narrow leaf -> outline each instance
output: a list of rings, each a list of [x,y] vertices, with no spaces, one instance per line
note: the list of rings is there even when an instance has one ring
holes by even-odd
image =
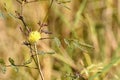
[[[42,53],[42,55],[46,53],[44,51],[40,51],[39,49],[38,54],[39,55],[41,55]]]
[[[66,39],[64,39],[65,44],[69,46],[67,47],[70,47],[70,44],[68,40]]]
[[[0,59],[0,64],[2,65],[6,64],[5,63],[3,59]]]
[[[0,17],[3,18],[4,18],[4,14],[1,12],[0,13]]]
[[[19,70],[17,66],[12,66],[13,70],[16,72],[20,71]]]
[[[85,53],[83,53],[84,56],[87,64],[89,67],[92,63],[91,59],[89,55],[90,54]]]
[[[86,51],[78,44],[80,43],[73,42],[73,45],[77,48],[78,48],[83,51]]]
[[[23,63],[25,65],[30,64],[32,62],[32,58],[29,59]]]
[[[9,58],[9,63],[10,61],[11,65],[15,65],[14,62],[15,61],[11,58]]]
[[[57,45],[58,48],[59,46],[60,48],[61,44],[60,40],[56,37],[55,36],[54,40]]]
[[[3,59],[0,59],[0,68],[3,74],[4,73],[5,75],[6,69],[5,63]]]
[[[5,65],[2,65],[1,68],[2,73],[5,74],[6,73],[6,69]]]
[[[80,45],[86,47],[91,48],[95,48],[93,46],[85,43],[79,42]]]

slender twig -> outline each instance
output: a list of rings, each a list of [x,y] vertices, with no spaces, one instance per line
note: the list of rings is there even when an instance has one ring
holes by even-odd
[[[36,65],[39,72],[39,74],[42,80],[44,80],[44,78],[43,74],[41,70],[39,59],[38,55],[37,55],[36,56],[36,60],[33,53],[33,50],[31,44],[30,46],[30,50],[32,55],[31,56],[33,59]],[[37,53],[37,49],[36,44],[34,45],[35,51],[36,55]]]
[[[23,2],[25,1],[20,2],[19,0],[15,0],[20,3],[21,9],[20,13],[19,14],[16,10],[15,12],[17,15],[19,20],[20,19],[21,20],[28,34],[29,34],[30,31],[27,25],[24,20],[23,15],[23,7],[25,3]]]
[[[22,15],[20,14],[18,14],[18,20],[19,18],[22,22],[24,26],[28,33],[30,32],[30,31],[26,24]]]
[[[54,0],[52,0],[49,7],[47,12],[41,24],[42,25],[38,25],[41,27],[37,30],[40,32],[41,32],[41,28],[42,28],[45,21],[47,20],[50,8],[51,8]]]
[[[55,38],[51,38],[47,37],[49,38],[42,38],[39,40],[48,39],[53,39]]]
[[[35,58],[33,53],[34,49],[33,50],[31,45],[27,47],[31,48],[30,49],[31,56],[33,59],[36,65],[37,65],[37,62]]]
[[[20,28],[20,30],[27,40],[28,33],[27,35],[27,33],[23,31],[22,27],[18,27]],[[25,42],[24,43],[25,45]]]
[[[48,31],[42,30],[41,29],[41,33],[50,34],[51,34],[53,33]]]
[[[33,59],[39,71],[40,76],[42,80],[44,80],[44,78],[40,65],[38,53],[36,44],[35,43],[34,48],[33,50],[32,45],[28,46],[30,48],[31,56]],[[35,53],[34,55],[33,52],[34,50],[35,52]],[[33,56],[35,55],[37,56]],[[34,58],[36,57],[36,59]]]
[[[34,49],[35,47],[35,52],[37,60],[37,64],[41,78],[43,80],[44,80],[44,78],[41,68],[39,60],[39,55],[38,57],[37,53],[38,55],[37,46],[35,42]]]
[[[13,66],[21,67],[25,67],[29,68],[38,69],[38,68],[31,67],[24,65],[15,65]],[[11,67],[13,65],[4,65],[7,67]]]

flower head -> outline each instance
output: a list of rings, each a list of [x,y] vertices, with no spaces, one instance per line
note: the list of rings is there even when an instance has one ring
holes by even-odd
[[[28,40],[30,44],[37,43],[35,42],[39,41],[40,37],[41,39],[41,34],[37,31],[33,31],[29,33]]]

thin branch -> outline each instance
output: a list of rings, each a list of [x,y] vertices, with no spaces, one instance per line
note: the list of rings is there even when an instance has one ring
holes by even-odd
[[[51,8],[54,0],[52,0],[49,7],[47,12],[41,24],[42,25],[38,25],[41,27],[37,30],[40,32],[41,32],[41,28],[42,28],[45,21],[47,20],[50,8]],[[39,20],[39,22],[40,22],[40,21]]]
[[[48,39],[53,39],[55,38],[51,38],[47,37],[49,38],[42,38],[39,40]]]
[[[22,15],[21,17],[20,15],[19,19],[21,20],[27,31],[29,31],[25,22]]]
[[[15,66],[20,67],[24,67],[28,68],[39,69],[37,68],[31,67],[24,65],[13,65]],[[11,67],[12,65],[4,65],[7,67]]]
[[[15,0],[20,3],[21,9],[19,14],[16,10],[15,12],[17,15],[19,20],[20,19],[21,20],[28,34],[29,34],[30,31],[28,27],[27,26],[27,25],[24,20],[23,15],[23,7],[25,3],[24,1],[20,2],[19,0]]]
[[[41,68],[39,60],[39,56],[37,55],[36,55],[37,63],[37,64],[41,78],[43,80],[44,80],[44,78]],[[35,54],[37,54],[38,54],[37,47],[36,43],[34,46],[35,50]]]
[[[41,33],[50,34],[51,34],[53,33],[48,31],[42,30],[41,29]]]
[[[14,12],[16,13],[18,17],[17,18],[22,21],[23,24],[28,33],[30,32],[30,31],[26,24],[22,15],[16,11]]]
[[[42,80],[44,80],[44,77],[42,72],[41,69],[39,61],[39,59],[38,55],[36,55],[36,60],[33,53],[33,51],[35,49],[35,54],[37,54],[37,49],[36,45],[35,43],[34,48],[34,49],[32,49],[32,46],[30,44],[29,49],[30,47],[31,56],[33,59],[35,63],[38,68],[39,72],[40,75]]]
[[[27,47],[31,48],[30,49],[31,56],[33,59],[35,63],[36,65],[37,63],[37,62],[35,58],[34,57],[34,53],[33,55],[34,48],[33,50],[31,45]]]
[[[22,35],[25,35],[26,40],[27,38],[27,34],[23,31],[22,27],[19,27],[21,32],[24,34]],[[24,44],[26,44],[25,41]]]
[[[23,18],[23,16],[19,16],[21,17],[19,18],[22,22],[24,26],[28,33],[30,32],[30,31],[25,22]]]

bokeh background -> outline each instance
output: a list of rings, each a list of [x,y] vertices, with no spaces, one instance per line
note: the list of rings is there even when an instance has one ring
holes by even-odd
[[[51,0],[36,0],[36,2],[27,3],[23,7],[23,15],[27,26],[33,30],[38,30],[39,28],[38,22],[40,21],[42,22],[47,12],[48,19],[44,22],[48,24],[48,26],[43,28],[53,33],[49,35],[47,34],[42,34],[42,37],[55,37],[55,39],[51,39],[39,41],[37,47],[38,45],[38,50],[47,51],[55,51],[55,54],[49,54],[39,55],[40,59],[42,70],[44,74],[45,80],[120,80],[120,66],[119,61],[120,57],[120,0],[54,0],[50,9],[48,10]],[[15,17],[16,16],[15,11],[20,12],[21,8],[19,3],[15,0],[0,0],[0,58],[5,61],[6,65],[10,64],[7,58],[11,57],[15,62],[15,64],[21,64],[30,58],[30,54],[29,49],[22,43],[26,40],[19,28],[20,27],[24,28],[24,26],[20,20]],[[4,75],[1,71],[0,74],[0,80],[40,80],[39,72],[35,69],[20,67],[18,72],[11,68],[12,67],[7,67],[7,71]],[[34,61],[27,66],[35,67]],[[26,0],[31,1],[33,0]],[[17,1],[23,1],[19,0]]]

